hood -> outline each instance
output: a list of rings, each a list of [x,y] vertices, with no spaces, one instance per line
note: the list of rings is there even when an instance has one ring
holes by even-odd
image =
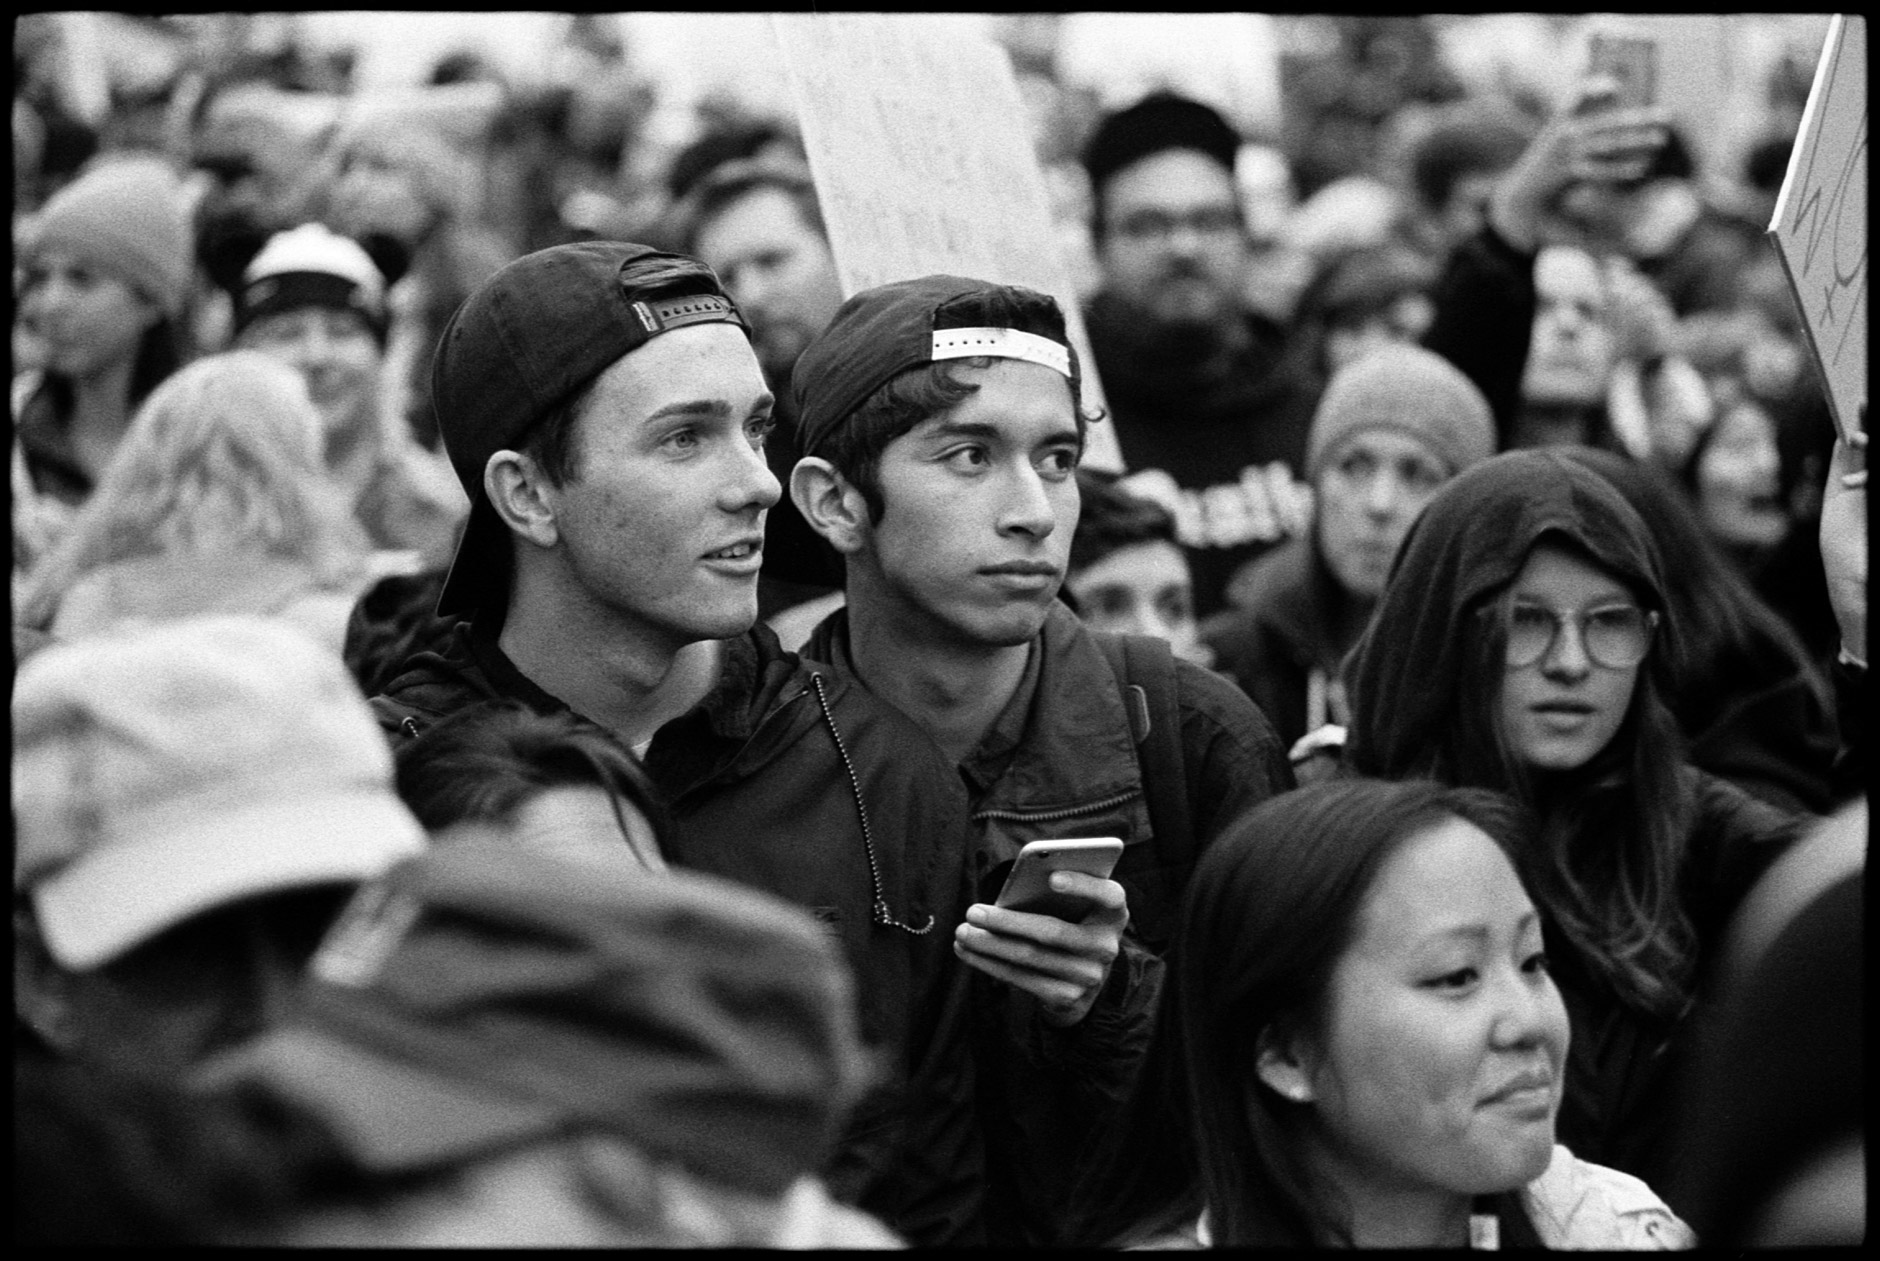
[[[1436,733],[1452,729],[1465,666],[1466,619],[1516,577],[1536,543],[1549,535],[1582,553],[1632,587],[1647,608],[1664,609],[1659,561],[1641,517],[1603,477],[1570,458],[1544,450],[1521,450],[1496,456],[1454,477],[1427,506],[1403,542],[1371,624],[1355,649],[1348,674],[1353,720],[1348,756],[1360,773],[1388,776],[1406,773],[1424,762]],[[1667,653],[1676,652],[1668,622],[1658,631]]]

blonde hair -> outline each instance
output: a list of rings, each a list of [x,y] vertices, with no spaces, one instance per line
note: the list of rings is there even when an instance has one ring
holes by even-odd
[[[60,597],[82,576],[102,566],[145,556],[172,554],[211,556],[254,552],[306,563],[323,585],[340,585],[360,574],[371,545],[325,465],[323,423],[298,372],[258,352],[237,350],[201,358],[170,376],[145,400],[90,496],[56,546],[29,577],[22,601],[21,624],[49,626]]]

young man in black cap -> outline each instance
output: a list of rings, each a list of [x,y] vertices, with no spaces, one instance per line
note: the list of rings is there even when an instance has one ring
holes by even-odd
[[[983,1177],[952,932],[964,909],[964,801],[954,776],[916,728],[861,689],[784,651],[755,615],[765,513],[781,493],[762,450],[773,404],[741,318],[710,270],[694,260],[627,243],[594,241],[539,250],[504,267],[465,302],[444,331],[434,366],[434,395],[443,442],[474,507],[438,609],[464,618],[441,650],[415,655],[374,701],[384,727],[411,737],[446,714],[501,696],[545,712],[573,710],[637,751],[672,809],[666,856],[675,863],[754,885],[814,910],[841,940],[856,976],[862,1034],[889,1070],[861,1105],[824,1175],[839,1197],[874,1212],[917,1244],[975,1242]]]
[[[1080,923],[976,904],[955,936],[962,959],[1014,989],[983,987],[981,1079],[992,1181],[994,1242],[1049,1243],[1085,1139],[1133,1081],[1159,966],[1153,951],[1166,940],[1193,857],[1240,811],[1293,784],[1282,746],[1257,708],[1227,680],[1171,657],[1160,640],[1129,641],[1120,671],[1111,648],[1057,601],[1080,506],[1075,476],[1087,424],[1077,405],[1080,370],[1055,301],[1030,290],[941,275],[881,286],[851,297],[798,361],[794,382],[807,454],[792,474],[792,493],[807,520],[846,557],[848,606],[821,625],[805,651],[910,715],[934,738],[969,788],[981,895],[988,903],[1020,846],[1034,839],[1113,836],[1126,842],[1116,880],[1060,872],[1058,887],[1090,904]],[[1037,956],[1022,938],[1057,946],[1067,962],[1054,976],[1020,977],[1013,968]]]
[[[1204,618],[1223,607],[1227,583],[1240,566],[1301,525],[1295,483],[1316,393],[1309,374],[1288,355],[1284,329],[1246,306],[1250,251],[1234,169],[1241,139],[1214,109],[1162,92],[1103,120],[1082,156],[1094,191],[1092,231],[1102,282],[1085,315],[1091,343],[1133,492],[1160,501],[1174,516],[1194,573],[1197,614]]]

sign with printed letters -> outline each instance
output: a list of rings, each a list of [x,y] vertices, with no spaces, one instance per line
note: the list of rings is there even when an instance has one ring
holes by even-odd
[[[1066,312],[1069,335],[1081,361],[1085,407],[1102,406],[1102,397],[1075,293],[1059,255],[1042,171],[1030,140],[1027,113],[1004,49],[931,15],[833,13],[772,15],[842,289],[846,295],[892,281],[941,272],[1030,287],[1054,295]],[[1090,427],[1085,461],[1094,467],[1121,470],[1120,453],[1109,425]]]
[[[1860,428],[1860,412],[1867,399],[1868,116],[1866,90],[1865,18],[1838,14],[1832,20],[1769,229],[1789,277],[1836,422],[1845,436]]]

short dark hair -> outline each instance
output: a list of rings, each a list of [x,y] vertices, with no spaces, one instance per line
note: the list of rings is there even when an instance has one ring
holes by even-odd
[[[690,195],[690,204],[681,226],[680,251],[692,254],[706,226],[729,207],[753,192],[770,189],[783,193],[795,207],[801,224],[826,240],[827,232],[813,181],[807,169],[799,164],[759,158],[744,158],[725,163],[697,182]]]
[[[1149,542],[1162,541],[1178,545],[1175,519],[1162,505],[1127,491],[1120,486],[1120,474],[1080,467],[1076,474],[1081,496],[1081,513],[1071,546],[1069,565],[1072,572],[1080,571],[1123,548]]]
[[[523,436],[518,451],[528,456],[540,467],[551,485],[560,488],[577,475],[579,470],[578,450],[573,437],[576,425],[592,393],[593,385],[591,380],[573,396],[545,412]]]
[[[515,700],[488,701],[447,716],[395,750],[396,786],[401,798],[427,830],[434,832],[464,821],[507,823],[524,803],[545,790],[566,786],[596,786],[609,791],[624,838],[628,829],[617,805],[623,799],[639,809],[651,821],[656,835],[664,834],[666,818],[658,793],[636,759],[608,731],[570,712],[540,713]]]
[[[1160,89],[1130,106],[1106,115],[1095,128],[1081,156],[1090,184],[1092,199],[1092,235],[1101,242],[1107,229],[1104,204],[1107,187],[1116,174],[1140,161],[1173,149],[1190,149],[1210,159],[1232,176],[1241,140],[1239,133],[1214,109],[1197,101]],[[1234,182],[1234,199],[1238,209],[1241,192]]]
[[[978,391],[979,386],[957,376],[958,367],[989,368],[995,360],[990,355],[928,363],[898,374],[870,395],[820,442],[815,454],[826,459],[863,495],[873,521],[879,523],[886,505],[879,483],[879,460],[888,445],[926,420],[948,410]],[[1085,410],[1080,403],[1081,371],[1078,353],[1069,342],[1061,312],[1053,298],[1020,286],[990,286],[953,300],[935,314],[934,328],[1003,327],[1036,334],[1067,346],[1070,366],[1069,390],[1081,442],[1089,424],[1102,418],[1102,413]]]
[[[755,157],[769,147],[781,144],[801,146],[794,130],[783,122],[767,119],[741,119],[726,123],[705,132],[677,152],[669,167],[666,182],[668,194],[675,201],[685,198],[703,179],[728,162]]]

